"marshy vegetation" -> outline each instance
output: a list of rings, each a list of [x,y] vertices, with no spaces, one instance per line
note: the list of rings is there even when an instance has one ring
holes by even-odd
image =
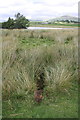
[[[77,101],[78,97],[78,84],[77,86],[78,74],[78,33],[76,29],[68,30],[23,30],[4,30],[6,29],[2,30],[3,43],[2,55],[3,73],[3,77],[2,81],[3,83],[2,87],[3,103],[3,117],[16,118],[45,118],[56,117],[54,118],[71,117],[78,117],[78,105]],[[44,88],[43,91],[43,99],[41,104],[37,105],[34,100],[34,92],[37,88],[41,89]]]

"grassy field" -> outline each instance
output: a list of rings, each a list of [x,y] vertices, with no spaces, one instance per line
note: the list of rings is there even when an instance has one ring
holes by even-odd
[[[52,27],[56,28],[57,27],[61,28],[64,27],[62,28],[68,27],[66,28],[76,27],[80,27],[80,24],[76,23],[60,23],[62,24],[58,23],[48,24],[40,24],[36,22],[30,22],[30,26],[33,27]]]
[[[77,118],[78,116],[78,86],[77,82],[78,78],[78,71],[77,73],[78,67],[78,33],[77,29],[69,30],[23,30],[25,29],[17,30],[4,30],[6,29],[2,30],[3,44],[2,54],[3,70],[3,77],[2,81],[3,83],[2,88],[3,88],[2,92],[3,100],[3,108],[2,110],[3,114],[3,118]],[[39,104],[35,102],[34,97],[34,92],[36,89],[36,82],[42,72],[44,73],[44,81],[45,85],[43,93],[43,99],[41,103]]]

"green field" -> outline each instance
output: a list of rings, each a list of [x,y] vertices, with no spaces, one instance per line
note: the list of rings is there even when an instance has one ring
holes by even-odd
[[[78,78],[78,33],[77,29],[67,30],[28,30],[24,29],[8,30],[4,29],[3,31],[2,29],[3,47],[2,52],[3,76],[2,83],[3,81],[2,90],[3,101],[2,102],[3,106],[2,110],[3,114],[3,118],[78,118],[78,82],[77,84]],[[45,86],[43,92],[43,99],[41,103],[39,105],[34,99],[34,92],[36,89],[36,82],[39,76],[43,71],[44,75],[44,80]]]
[[[59,27],[64,27],[62,28],[69,27],[80,27],[80,24],[76,23],[63,23],[65,22],[61,23],[57,23],[45,24],[40,23],[36,22],[30,22],[30,26],[33,27],[37,26],[35,27],[39,26],[37,27],[56,27],[54,28]]]

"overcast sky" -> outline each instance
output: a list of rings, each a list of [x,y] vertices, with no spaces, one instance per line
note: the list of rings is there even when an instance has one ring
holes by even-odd
[[[19,12],[25,16],[26,18],[31,19],[45,19],[57,17],[64,15],[78,16],[78,1],[80,0],[1,0],[0,5],[0,21],[4,21],[8,19],[8,17],[14,17],[15,14]]]

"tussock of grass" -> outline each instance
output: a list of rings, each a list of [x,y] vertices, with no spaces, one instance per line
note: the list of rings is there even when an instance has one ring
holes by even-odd
[[[23,90],[25,93],[25,90],[29,91],[35,88],[35,78],[36,74],[38,77],[39,72],[43,70],[44,68],[45,80],[46,88],[49,87],[54,90],[55,89],[57,88],[63,90],[69,87],[69,83],[72,78],[73,80],[75,75],[76,77],[77,73],[76,71],[77,69],[77,45],[78,44],[74,45],[73,37],[75,36],[71,37],[74,31],[71,31],[71,33],[68,32],[70,31],[47,31],[48,34],[46,34],[46,32],[28,31],[20,30],[16,31],[19,33],[16,34],[16,33],[15,29],[13,33],[13,31],[8,31],[4,30],[3,35],[4,40],[3,43],[3,95],[10,95],[15,92],[14,91],[18,93]],[[36,37],[41,36],[42,36],[43,33],[43,37],[38,38],[38,42],[41,39],[45,40],[46,44],[46,46],[43,46],[39,45],[39,47],[35,47],[30,49],[29,48],[24,50],[23,48],[19,47],[20,44],[20,47],[22,43],[20,43],[21,39],[25,41],[25,47],[26,45],[26,38],[29,39],[29,43],[30,41],[33,47],[33,43],[34,39],[36,39],[35,42],[37,42],[37,41]],[[58,41],[58,44],[57,42],[57,38],[58,34],[67,40],[73,40],[71,41],[73,42],[68,45],[65,44],[65,40],[64,41]],[[55,37],[55,44],[51,44],[53,45],[51,46],[48,45],[48,41],[49,39],[52,40],[52,35],[54,39],[54,35]],[[64,33],[64,37],[63,34],[63,32]],[[17,37],[20,36],[20,38]],[[30,35],[25,35],[28,34]],[[66,35],[68,35],[69,33],[69,36]],[[24,35],[24,40],[23,38]]]
[[[45,98],[44,98],[43,102],[46,100],[50,102],[50,98],[52,102],[56,100],[53,99],[53,94],[55,97],[55,92],[58,93],[65,93],[70,96],[69,90],[72,88],[73,82],[73,81],[77,81],[77,61],[78,57],[77,50],[77,32],[74,30],[61,30],[43,31],[17,30],[3,30],[3,56],[2,54],[3,60],[3,92],[3,100],[8,100],[8,101],[14,97],[14,98],[21,99],[25,99],[25,96],[30,97],[30,101],[34,103],[33,98],[33,93],[36,88],[36,81],[42,71],[44,74],[44,83],[45,81],[44,94]],[[45,97],[48,95],[49,99]],[[36,116],[34,112],[33,117]],[[28,96],[31,95],[32,97]]]

